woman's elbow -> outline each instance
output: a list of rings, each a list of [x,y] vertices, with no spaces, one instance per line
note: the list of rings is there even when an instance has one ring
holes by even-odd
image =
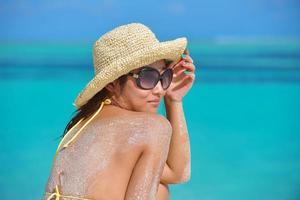
[[[190,177],[192,176],[188,175],[187,176],[183,176],[180,180],[179,178],[179,183],[186,183],[190,181]]]
[[[185,169],[183,171],[180,175],[178,179],[178,182],[181,183],[185,183],[190,181],[191,177],[191,164],[189,163],[190,164],[186,165]]]
[[[179,174],[178,175],[176,179],[177,179],[177,183],[185,183],[190,181],[191,177],[191,165],[189,162],[189,164],[185,166],[184,170]]]
[[[163,181],[161,178],[160,183],[167,184],[180,184],[188,182],[190,179],[190,174],[186,174],[188,175],[176,176],[175,175],[172,179],[164,180]]]
[[[184,174],[180,177],[177,179],[176,183],[185,183],[189,182],[191,178],[191,174],[189,172],[188,174]]]
[[[190,165],[188,165],[180,172],[175,172],[166,164],[164,168],[162,176],[160,180],[161,183],[168,184],[177,184],[184,183],[189,181],[191,176],[191,170]]]

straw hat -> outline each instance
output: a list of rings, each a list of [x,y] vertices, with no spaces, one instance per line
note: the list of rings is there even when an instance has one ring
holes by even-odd
[[[94,44],[93,49],[93,60],[95,76],[85,87],[79,94],[75,100],[73,105],[79,108],[83,105],[97,93],[105,87],[109,83],[115,80],[121,76],[128,73],[132,70],[136,69],[162,59],[168,59],[174,61],[179,61],[187,45],[187,39],[183,37],[168,41],[159,42],[154,33],[146,26],[140,23],[130,23],[117,27],[101,36]]]

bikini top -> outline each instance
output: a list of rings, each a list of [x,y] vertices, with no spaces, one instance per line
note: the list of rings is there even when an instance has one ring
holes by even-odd
[[[78,136],[82,130],[102,109],[104,105],[112,104],[110,99],[104,99],[106,100],[102,101],[100,106],[90,119],[85,123],[71,139],[62,146],[63,142],[67,137],[70,132],[84,119],[80,119],[64,136],[59,144],[54,157],[54,160],[61,149],[67,148]],[[58,186],[56,184],[55,189],[55,191],[51,193],[47,192],[45,193],[50,196],[45,200],[52,200],[55,196],[55,200],[67,199],[86,200],[91,200],[93,199],[82,198],[84,197],[79,197],[64,195],[60,194]]]

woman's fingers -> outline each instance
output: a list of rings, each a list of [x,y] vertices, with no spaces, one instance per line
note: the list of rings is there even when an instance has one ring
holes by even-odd
[[[177,78],[179,76],[185,73],[182,73],[186,70],[184,69],[182,69],[173,74],[173,77]]]
[[[182,72],[187,71],[190,73],[194,73],[195,71],[195,66],[191,63],[183,63],[183,64],[177,67],[175,67],[177,68],[173,70],[174,74],[175,77],[182,73]]]
[[[187,69],[183,67],[184,68],[179,69],[181,70],[176,71],[176,73],[174,73],[173,77],[175,78],[179,78],[180,77],[181,78],[187,75],[194,74],[194,71],[192,70]],[[188,72],[189,73],[184,73],[184,72]]]
[[[181,59],[180,61],[171,67],[172,68],[174,69],[183,64],[188,63],[193,63],[193,61],[191,57],[187,55],[186,56],[186,57]]]
[[[178,76],[180,74],[185,71],[194,72],[195,70],[195,66],[193,64],[193,60],[189,55],[189,53],[187,49],[185,49],[182,57],[180,61],[176,63],[175,62],[171,68],[172,68],[174,73],[174,77]]]
[[[173,78],[174,76],[176,82],[176,80],[180,80],[180,82],[185,81],[194,81],[195,79],[195,65],[193,64],[193,60],[189,55],[189,53],[187,49],[185,49],[184,54],[184,55],[180,61],[172,66],[173,70]],[[190,72],[188,73],[183,73],[185,72]]]
[[[185,86],[185,85],[195,81],[195,74],[186,74],[182,73],[185,75],[180,74],[182,75],[179,75],[183,77],[180,77],[180,81],[173,83],[174,85],[174,87],[182,88],[180,87],[184,86]]]
[[[182,77],[182,81],[189,80],[190,80],[194,81],[195,79],[195,74],[194,73],[186,74],[182,73],[184,74],[184,77]]]
[[[182,68],[183,60],[182,60],[179,62],[175,65],[174,65],[172,69],[173,69],[173,73],[176,74],[181,70],[182,70],[183,66]]]
[[[183,58],[188,61],[192,63],[193,63],[193,59],[191,58],[188,50],[186,49],[185,48],[182,58]]]
[[[193,59],[188,55],[185,55],[185,58],[182,58],[188,62],[193,63]]]
[[[195,65],[191,63],[185,63],[181,66],[184,66],[182,67],[191,72],[193,72],[195,71]]]

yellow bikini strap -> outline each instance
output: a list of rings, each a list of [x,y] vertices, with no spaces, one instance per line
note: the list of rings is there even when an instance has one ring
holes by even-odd
[[[55,200],[60,200],[60,196],[61,197],[69,199],[84,200],[92,200],[90,199],[84,198],[72,196],[64,195],[60,194],[58,186],[56,184],[55,188],[55,192],[53,193],[46,193],[48,194],[52,194],[46,199],[48,200],[52,200],[53,197],[55,197]]]
[[[106,100],[102,101],[100,106],[93,116],[81,127],[78,131],[67,143],[63,145],[62,149],[68,147],[69,144],[74,141],[84,127],[99,113],[102,109],[105,104],[107,104],[105,105],[111,104],[111,100],[109,99],[104,99]],[[55,158],[57,154],[60,150],[60,148],[65,138],[67,138],[68,134],[84,119],[80,119],[65,135],[59,144],[58,147],[56,151],[56,153]]]
[[[55,200],[59,200],[61,196],[59,192],[58,186],[56,184],[55,188],[55,192],[54,193],[50,193],[52,194],[47,198],[47,200],[51,200],[54,196],[55,198]]]

